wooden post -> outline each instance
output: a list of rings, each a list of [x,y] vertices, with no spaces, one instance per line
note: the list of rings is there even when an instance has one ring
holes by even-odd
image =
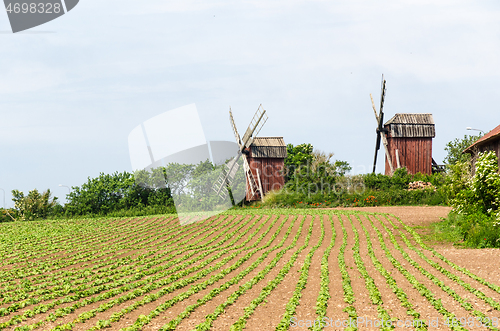
[[[388,146],[388,143],[384,133],[382,131],[381,133],[382,139],[385,149],[386,154],[388,161],[391,172],[391,177],[394,172],[394,168],[392,163],[390,154]]]
[[[396,155],[397,167],[398,169],[401,168],[400,160],[399,156],[399,152],[397,148],[395,151]]]
[[[259,189],[261,196],[261,201],[263,201],[264,194],[263,192],[260,176],[259,169],[256,169],[257,177],[258,179]]]

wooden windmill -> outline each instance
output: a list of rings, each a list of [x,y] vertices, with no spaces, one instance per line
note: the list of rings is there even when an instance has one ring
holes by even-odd
[[[383,120],[384,115],[383,109],[386,82],[382,76],[382,86],[380,110],[378,115],[371,94],[370,95],[374,112],[377,123],[377,136],[373,170],[375,173],[378,149],[380,149],[380,142],[383,141],[386,158],[385,175],[392,175],[395,168],[400,168],[405,167],[410,174],[414,174],[418,173],[429,174],[436,171],[442,171],[442,166],[440,166],[432,159],[432,140],[435,136],[435,125],[432,114],[426,113],[397,113],[389,120],[384,125]]]
[[[247,159],[249,152],[248,148],[249,148],[267,120],[266,112],[261,105],[260,105],[250,123],[242,139],[237,130],[231,110],[229,111],[230,117],[230,121],[235,137],[237,143],[239,147],[237,156],[227,163],[225,167],[225,171],[222,172],[213,188],[222,199],[226,198],[228,194],[228,189],[234,178],[239,167],[238,161],[241,157],[243,160],[243,164],[247,186],[247,200],[251,200],[256,196],[262,199],[263,195],[262,185],[260,181],[260,176],[257,176],[257,182],[252,172]]]

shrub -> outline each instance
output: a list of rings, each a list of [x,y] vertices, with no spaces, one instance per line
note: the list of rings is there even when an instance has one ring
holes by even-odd
[[[72,187],[72,191],[68,196],[68,202],[65,207],[65,212],[69,216],[129,215],[146,215],[156,210],[165,210],[172,211],[173,205],[170,189],[165,186],[164,172],[163,168],[150,173],[142,172],[137,172],[137,181],[135,175],[127,172],[108,174],[101,173],[97,178],[88,178],[88,181],[79,187]]]
[[[287,191],[286,189],[270,193],[263,201],[263,205],[269,207],[334,207],[338,206],[351,207],[395,205],[442,205],[447,203],[447,195],[443,187],[435,191],[433,189],[417,190],[410,191],[398,189],[383,190],[372,190],[370,189],[357,191],[353,189],[348,189],[340,191],[331,191],[327,193],[306,194],[302,192]]]
[[[403,190],[407,189],[410,182],[417,181],[429,182],[436,187],[442,187],[446,182],[445,175],[441,173],[436,173],[431,175],[419,173],[413,175],[409,174],[406,168],[400,168],[395,170],[393,176],[388,176],[381,174],[375,174],[371,173],[361,176],[363,177],[366,188],[376,190],[383,190],[398,189]]]
[[[497,222],[495,217],[489,216],[479,212],[467,215],[457,213],[452,211],[449,215],[447,221],[450,226],[455,226],[459,231],[460,236],[463,241],[465,246],[480,248],[496,248],[500,247],[500,224]]]
[[[480,153],[476,162],[475,174],[471,176],[471,166],[470,161],[461,162],[457,162],[450,167],[450,182],[447,186],[448,191],[452,197],[451,204],[454,208],[448,218],[452,221],[460,228],[460,232],[467,246],[482,248],[485,247],[500,247],[500,176],[498,166],[498,160],[494,152],[490,152]]]
[[[453,198],[450,202],[458,214],[471,215],[478,213],[484,214],[488,216],[494,216],[500,221],[499,207],[500,205],[500,175],[498,172],[498,160],[494,152],[490,151],[485,153],[480,153],[476,163],[476,170],[474,176],[471,175],[470,168],[470,162],[457,162],[452,168],[451,181],[449,189]]]
[[[485,213],[491,216],[495,215],[500,222],[500,214],[498,214],[500,205],[500,175],[498,165],[498,159],[493,151],[490,151],[486,153],[481,153],[476,163],[476,169],[472,184],[472,191],[476,198],[476,202],[483,213]]]
[[[16,214],[17,213],[15,209],[10,209],[0,208],[0,223],[3,222],[9,222],[17,220],[14,217]]]

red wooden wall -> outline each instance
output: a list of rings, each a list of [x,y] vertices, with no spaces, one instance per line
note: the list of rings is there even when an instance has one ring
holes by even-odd
[[[284,158],[258,158],[248,157],[247,159],[251,170],[254,177],[258,186],[257,168],[259,171],[260,177],[264,195],[268,192],[272,190],[277,190],[283,187],[284,185],[283,168],[284,170]],[[249,186],[247,182],[247,190],[246,197],[248,201],[253,200],[257,200],[261,198],[257,194],[252,197],[252,194]]]
[[[414,174],[418,172],[426,174],[432,174],[432,138],[397,138],[387,137],[388,143],[388,147],[394,169],[397,169],[396,150],[398,150],[401,167],[406,167],[409,173]],[[388,161],[386,156],[385,169],[385,174],[390,175],[390,169]]]

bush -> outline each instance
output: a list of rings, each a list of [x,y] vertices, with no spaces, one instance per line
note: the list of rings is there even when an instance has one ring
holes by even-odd
[[[419,173],[413,175],[409,174],[406,168],[400,168],[395,170],[393,176],[388,176],[381,174],[376,174],[370,173],[363,176],[365,186],[369,189],[378,190],[387,190],[394,189],[407,190],[409,182],[418,181],[429,182],[436,187],[440,187],[444,185],[446,181],[444,173],[436,173],[431,175]]]
[[[437,189],[413,190],[411,191],[398,189],[380,190],[374,190],[370,189],[357,191],[351,187],[341,191],[331,191],[327,194],[321,193],[316,193],[306,194],[302,192],[287,191],[286,189],[275,191],[265,197],[263,205],[269,207],[335,207],[339,206],[348,207],[379,206],[396,205],[441,205],[446,204],[448,200],[446,191],[442,188]]]
[[[498,160],[494,152],[490,151],[485,153],[480,153],[476,163],[476,170],[473,176],[471,174],[470,162],[457,162],[452,168],[451,181],[449,189],[453,198],[451,203],[457,213],[465,215],[473,215],[478,213],[493,217],[500,221],[500,213],[499,209],[500,203],[500,175],[498,171]]]
[[[452,226],[456,226],[459,230],[459,232],[465,246],[479,248],[500,248],[500,225],[496,218],[477,212],[473,214],[466,215],[457,213],[453,211],[449,215],[447,221]]]
[[[108,174],[101,173],[97,178],[88,178],[88,181],[80,187],[72,187],[72,191],[68,196],[68,202],[65,207],[65,212],[67,216],[100,216],[109,215],[132,216],[147,215],[156,211],[165,211],[172,212],[173,208],[172,198],[169,189],[165,187],[164,172],[162,168],[149,174],[146,172],[137,173],[138,181],[133,174],[127,172]]]
[[[481,153],[476,163],[476,167],[475,174],[472,181],[472,190],[481,211],[491,216],[495,216],[500,221],[499,206],[500,208],[500,175],[498,165],[498,159],[495,152],[491,151],[486,153]]]
[[[0,223],[4,222],[8,222],[15,221],[14,215],[16,215],[16,210],[14,209],[10,209],[0,208]]]
[[[500,176],[498,166],[498,160],[494,152],[490,152],[480,153],[476,162],[476,170],[474,175],[471,174],[471,166],[470,161],[461,162],[457,162],[450,167],[450,182],[447,188],[452,197],[451,204],[454,208],[448,218],[460,228],[460,232],[467,246],[480,248],[487,247],[500,247]]]
[[[181,212],[186,211],[196,211],[211,210],[218,203],[219,197],[214,194],[213,187],[218,178],[220,172],[214,170],[221,170],[224,166],[214,167],[211,162],[207,160],[198,164],[182,164],[172,163],[164,167],[160,167],[149,170],[139,170],[133,174],[128,172],[108,174],[101,173],[97,178],[90,178],[80,187],[72,187],[72,191],[68,196],[68,202],[65,207],[66,216],[133,216]],[[233,181],[240,184],[233,186],[232,194],[238,196],[244,196],[245,184],[243,171],[236,173],[237,180]],[[239,166],[243,166],[241,158]],[[174,206],[175,197],[176,206]]]

